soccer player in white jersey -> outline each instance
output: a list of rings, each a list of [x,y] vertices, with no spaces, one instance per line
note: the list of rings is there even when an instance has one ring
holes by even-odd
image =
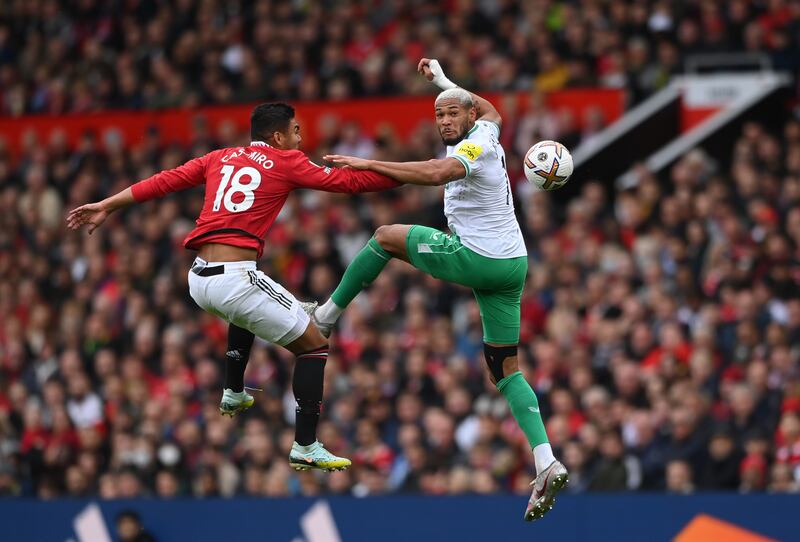
[[[361,290],[373,281],[391,258],[398,258],[435,277],[472,288],[480,309],[484,335],[484,350],[490,378],[508,402],[512,413],[533,449],[537,474],[524,518],[528,521],[539,519],[552,508],[556,495],[568,482],[568,471],[552,454],[534,391],[518,370],[517,355],[520,325],[520,301],[528,268],[527,252],[517,220],[505,165],[505,153],[498,140],[502,119],[490,102],[457,86],[447,79],[437,61],[423,58],[418,65],[419,72],[443,89],[435,101],[436,124],[447,149],[447,158],[418,162],[394,163],[331,155],[324,158],[338,165],[378,172],[403,183],[423,185],[445,185],[444,208],[450,234],[420,225],[386,225],[378,228],[374,236],[351,263],[330,299],[322,305],[310,304],[305,305],[323,334],[329,335],[334,322]]]

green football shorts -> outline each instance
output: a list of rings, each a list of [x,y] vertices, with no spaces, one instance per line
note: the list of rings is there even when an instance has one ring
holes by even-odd
[[[525,256],[506,259],[495,259],[478,254],[462,244],[457,235],[449,235],[429,227],[414,225],[409,231],[406,241],[407,253],[412,264],[417,268],[439,279],[463,285],[472,289],[480,309],[484,335],[484,342],[502,345],[515,345],[519,342],[520,322],[520,302],[527,272],[528,262]]]

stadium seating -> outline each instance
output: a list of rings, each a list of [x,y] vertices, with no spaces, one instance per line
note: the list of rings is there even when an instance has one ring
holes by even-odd
[[[334,334],[320,439],[335,452],[353,456],[353,470],[324,475],[290,473],[286,458],[292,439],[291,355],[257,342],[246,376],[247,383],[264,388],[251,412],[232,421],[217,414],[226,326],[193,305],[186,292],[186,273],[193,255],[180,246],[203,201],[199,190],[120,212],[92,236],[67,232],[63,212],[218,146],[249,140],[229,127],[221,134],[199,129],[189,147],[162,141],[157,131],[130,149],[86,135],[73,150],[60,138],[29,143],[20,157],[0,143],[0,495],[54,497],[233,496],[528,493],[534,461],[504,402],[484,375],[479,314],[471,292],[429,278],[396,260],[348,310]],[[613,194],[588,181],[570,203],[530,188],[521,173],[519,156],[534,141],[545,137],[575,144],[587,136],[553,113],[536,108],[503,132],[521,224],[532,262],[522,308],[522,370],[537,392],[554,448],[571,471],[570,492],[662,490],[682,494],[702,490],[798,492],[800,479],[800,122],[789,118],[779,133],[752,122],[730,150],[733,166],[697,150],[672,166],[666,184],[647,172]],[[445,60],[455,80],[471,88],[498,90],[594,85],[626,88],[632,104],[667,82],[684,54],[712,47],[763,51],[791,65],[800,16],[793,2],[762,9],[743,2],[706,2],[675,11],[667,2],[604,3],[524,2],[525,7],[480,11],[481,2],[455,2],[472,10],[447,12],[431,3],[389,2],[381,9],[367,10],[357,1],[295,14],[292,3],[180,2],[163,8],[146,1],[113,13],[100,2],[80,2],[74,13],[53,1],[0,7],[0,115],[192,106],[198,104],[416,94],[431,91],[413,72],[422,52]],[[444,227],[439,189],[408,187],[384,194],[353,197],[309,192],[294,194],[269,236],[261,269],[304,299],[323,299],[333,290],[346,265],[379,225],[396,222]],[[423,125],[407,144],[386,130],[375,137],[333,122],[312,156],[331,151],[402,160],[427,158],[443,149],[431,124]]]

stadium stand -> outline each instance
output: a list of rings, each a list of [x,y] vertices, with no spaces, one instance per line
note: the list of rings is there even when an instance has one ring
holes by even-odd
[[[423,54],[444,61],[454,82],[475,90],[522,90],[534,85],[543,92],[578,86],[602,86],[628,89],[632,104],[667,84],[671,76],[682,71],[686,55],[701,52],[743,52],[766,54],[777,70],[797,70],[798,14],[797,2],[706,1],[676,3],[650,0],[597,2],[505,1],[304,2],[185,0],[172,2],[26,1],[17,0],[0,5],[0,113],[15,116],[33,113],[87,112],[113,108],[148,109],[270,100],[338,100],[362,96],[429,93],[429,86],[414,75],[417,61]]]
[[[66,232],[63,212],[220,145],[247,141],[246,134],[198,132],[191,147],[171,145],[156,132],[130,149],[87,133],[74,150],[58,137],[29,146],[15,158],[0,144],[0,494],[48,499],[65,496],[112,498],[250,495],[528,493],[532,458],[503,401],[484,376],[479,312],[470,292],[435,281],[395,261],[347,312],[333,337],[320,439],[335,452],[352,454],[354,469],[327,475],[291,474],[284,458],[291,444],[294,406],[289,387],[290,356],[257,342],[246,376],[248,384],[265,387],[252,411],[231,421],[217,414],[226,327],[194,306],[186,293],[186,272],[193,256],[179,246],[203,200],[198,190],[122,212],[90,237]],[[538,394],[553,445],[571,472],[570,492],[655,490],[685,493],[703,490],[798,492],[800,479],[800,122],[790,118],[779,133],[749,122],[731,148],[732,167],[698,149],[671,167],[667,184],[642,169],[635,182],[612,194],[590,181],[562,210],[553,194],[533,192],[518,169],[510,172],[532,263],[523,303],[521,366]],[[422,51],[446,61],[453,79],[472,88],[498,90],[595,85],[627,88],[632,104],[662,86],[680,69],[682,56],[700,49],[763,51],[789,70],[796,67],[798,3],[703,2],[678,9],[670,2],[553,3],[425,2],[343,3],[338,8],[297,10],[289,2],[86,2],[13,2],[0,8],[0,112],[5,115],[174,107],[271,99],[328,99],[430,92],[412,71]],[[269,237],[261,267],[302,298],[325,299],[354,255],[380,224],[409,221],[444,228],[439,190],[409,186],[386,194],[351,197],[309,192],[293,196]],[[443,148],[432,125],[423,126],[407,146],[388,133],[368,137],[355,126],[333,124],[313,156],[332,150],[387,159],[426,159]],[[564,126],[554,113],[538,109],[503,133],[506,150],[519,156],[532,143],[532,133],[574,144],[589,136]]]
[[[253,413],[231,422],[216,413],[225,330],[221,322],[197,310],[185,294],[185,272],[192,256],[179,245],[202,198],[198,192],[129,210],[90,237],[65,232],[61,209],[116,189],[159,168],[174,165],[199,150],[166,148],[151,140],[129,153],[98,150],[89,139],[76,153],[66,152],[55,143],[24,157],[16,167],[1,161],[2,245],[0,422],[3,426],[3,493],[115,497],[195,495],[422,492],[443,493],[525,491],[528,480],[524,439],[482,371],[480,322],[472,296],[394,262],[348,313],[338,330],[328,370],[322,441],[355,457],[356,469],[327,476],[290,476],[284,457],[292,438],[293,401],[287,389],[288,357],[272,347],[256,346],[247,374],[248,383],[267,386]],[[797,345],[800,341],[800,301],[796,297],[800,235],[800,123],[791,120],[782,134],[771,134],[749,123],[734,147],[735,162],[730,171],[716,170],[710,157],[694,152],[672,167],[670,192],[644,171],[636,184],[607,198],[598,183],[587,183],[560,218],[550,196],[514,179],[533,265],[523,300],[522,366],[541,398],[553,445],[561,449],[573,476],[572,491],[658,489],[683,492],[700,489],[796,491],[800,463],[800,380]],[[304,298],[323,298],[331,291],[346,264],[378,225],[399,220],[441,224],[438,190],[408,187],[391,193],[355,198],[309,192],[295,197],[269,237],[263,267]]]

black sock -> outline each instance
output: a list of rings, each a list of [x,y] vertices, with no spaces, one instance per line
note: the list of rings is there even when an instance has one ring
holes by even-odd
[[[254,339],[254,334],[249,331],[230,323],[228,333],[228,345],[226,355],[224,382],[224,388],[230,389],[235,392],[242,392],[245,368],[249,359],[250,352]]]
[[[329,349],[327,345],[306,353],[298,355],[295,365],[292,384],[297,405],[296,410],[296,433],[295,440],[300,445],[306,446],[312,444],[316,441],[316,430],[320,415],[321,402],[323,397],[324,371]]]

